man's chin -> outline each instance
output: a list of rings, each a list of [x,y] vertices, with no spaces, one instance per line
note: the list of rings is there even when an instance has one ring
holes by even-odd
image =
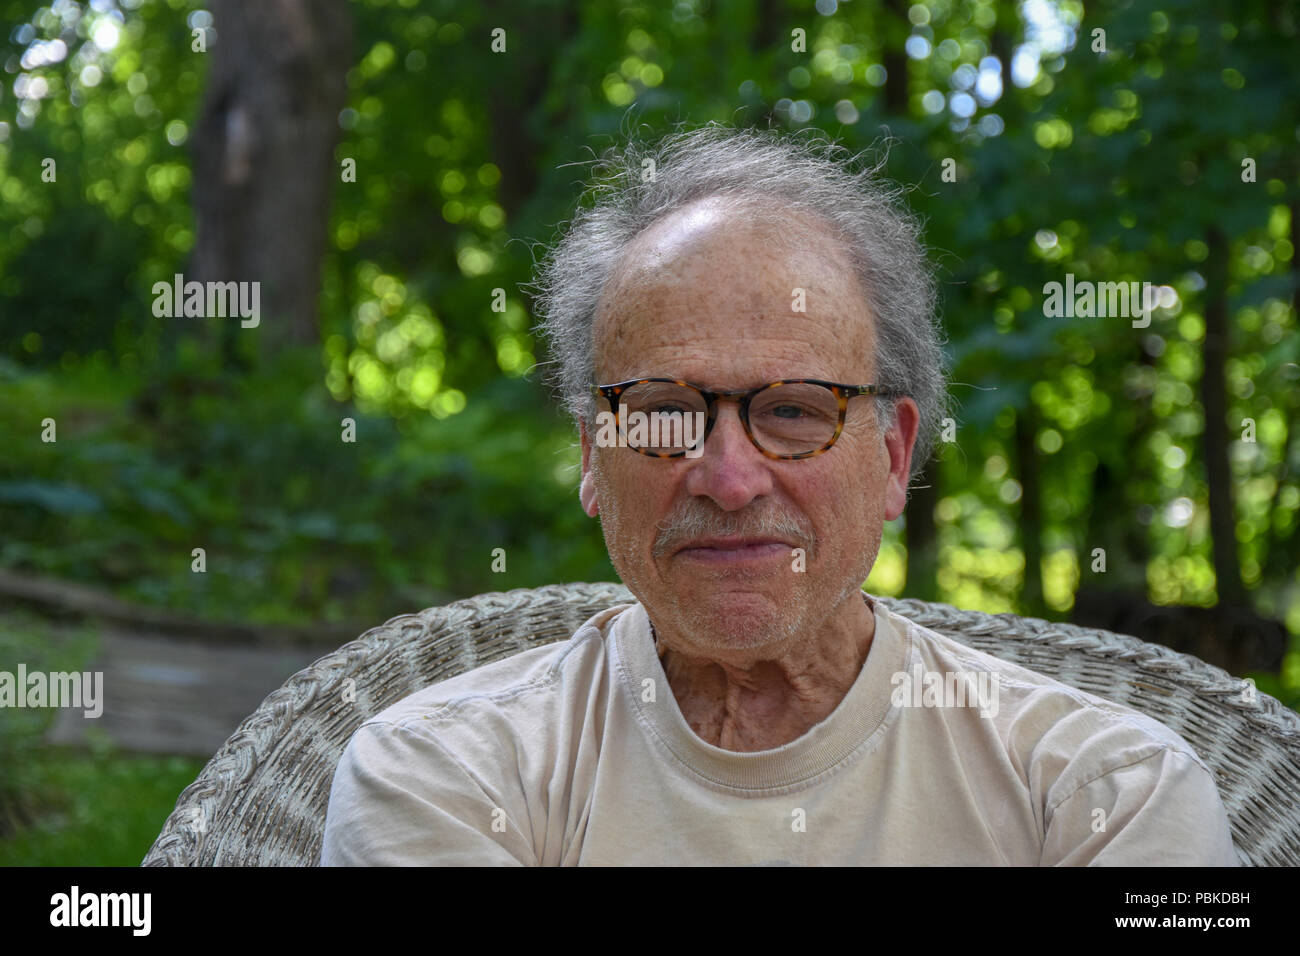
[[[736,581],[720,582],[716,587],[700,588],[703,582],[698,581],[673,594],[677,618],[691,640],[698,645],[720,649],[740,649],[760,647],[788,637],[797,620],[801,619],[802,601],[786,588],[763,588],[760,582],[747,583]]]

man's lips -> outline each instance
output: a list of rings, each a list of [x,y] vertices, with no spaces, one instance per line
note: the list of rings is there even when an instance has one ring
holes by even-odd
[[[756,537],[733,537],[696,539],[686,543],[676,552],[676,556],[694,560],[731,563],[766,559],[778,556],[787,557],[793,549],[792,545],[779,539]]]

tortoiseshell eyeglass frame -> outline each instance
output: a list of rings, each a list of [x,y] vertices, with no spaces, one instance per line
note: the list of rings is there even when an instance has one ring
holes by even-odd
[[[770,382],[752,389],[740,390],[712,391],[691,383],[671,378],[641,378],[608,385],[592,385],[591,390],[595,397],[604,399],[609,404],[620,432],[623,428],[618,409],[620,396],[632,386],[648,383],[669,383],[687,387],[699,393],[706,403],[707,417],[702,443],[707,442],[716,420],[718,398],[739,400],[739,417],[750,441],[765,457],[776,460],[799,460],[818,456],[829,450],[841,435],[845,421],[849,398],[861,395],[894,398],[905,396],[905,392],[894,387],[874,384],[852,385],[813,379],[789,379]],[[838,404],[838,421],[833,436],[820,448],[796,454],[779,454],[763,448],[756,439],[752,431],[749,418],[749,409],[752,399],[760,393],[773,387],[790,384],[809,384],[824,387],[835,394]],[[686,450],[668,453],[633,446],[633,451],[648,457],[663,459],[678,458],[686,455]]]

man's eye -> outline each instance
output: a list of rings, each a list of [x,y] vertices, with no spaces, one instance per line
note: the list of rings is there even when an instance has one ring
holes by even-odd
[[[784,419],[796,419],[808,414],[807,410],[799,406],[786,404],[774,407],[768,410],[767,414]]]
[[[674,403],[661,403],[661,404],[649,407],[647,411],[651,413],[656,413],[662,415],[667,415],[674,414],[681,415],[686,413],[690,410]]]

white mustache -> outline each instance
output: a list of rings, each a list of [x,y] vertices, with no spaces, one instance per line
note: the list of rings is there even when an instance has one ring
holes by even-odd
[[[661,557],[672,553],[685,543],[698,538],[739,536],[773,538],[794,542],[798,546],[802,546],[811,558],[816,544],[816,537],[808,520],[794,513],[770,508],[759,511],[723,512],[715,506],[701,502],[685,504],[679,511],[657,523],[658,534],[653,549],[654,556]]]

